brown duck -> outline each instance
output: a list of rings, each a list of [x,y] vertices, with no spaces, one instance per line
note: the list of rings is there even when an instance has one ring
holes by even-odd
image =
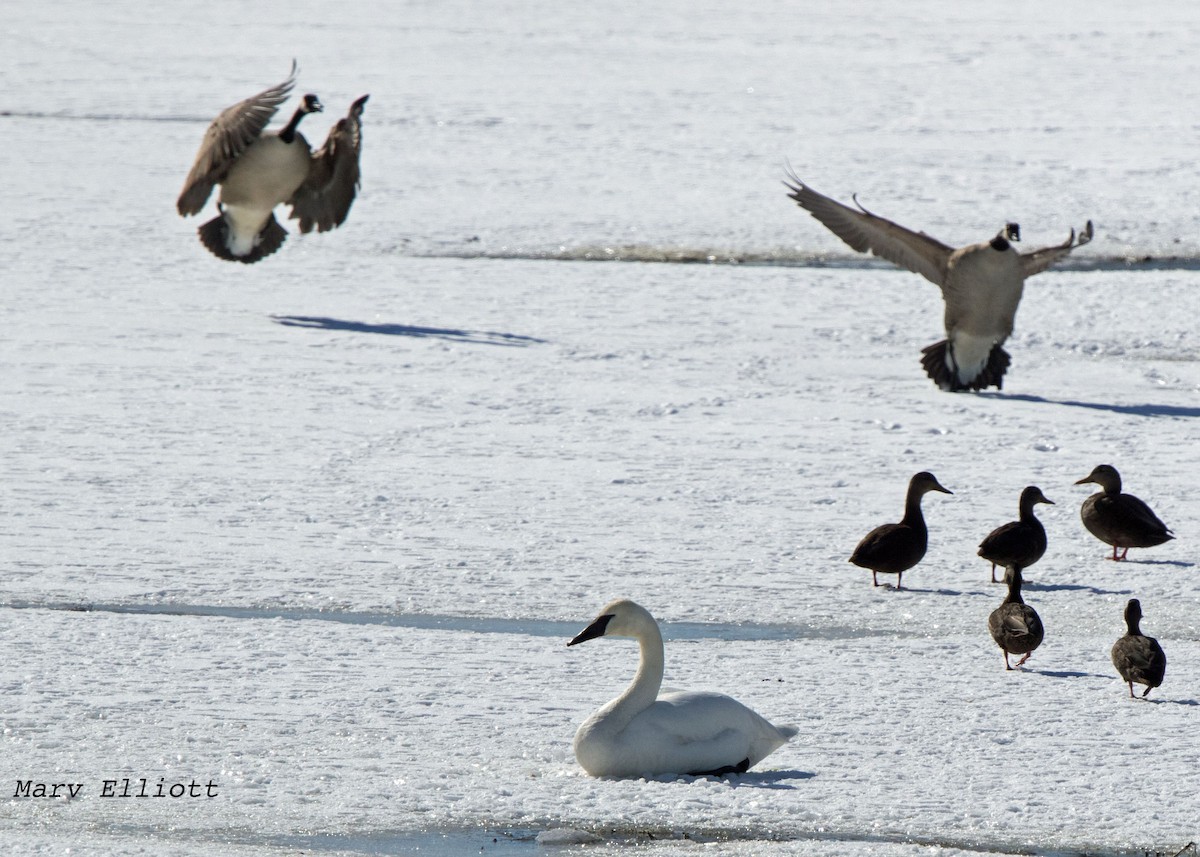
[[[1044,637],[1044,627],[1036,611],[1024,603],[1021,593],[1022,575],[1020,566],[1012,566],[1008,575],[1008,593],[1002,604],[989,615],[988,624],[991,635],[1003,651],[1006,669],[1011,670],[1015,668],[1009,663],[1009,654],[1024,655],[1015,665],[1019,668],[1028,660],[1031,654],[1041,643]]]
[[[1165,675],[1166,663],[1165,653],[1156,639],[1142,634],[1139,625],[1143,615],[1139,599],[1130,599],[1124,612],[1128,632],[1116,641],[1111,651],[1112,662],[1129,687],[1130,697],[1134,698],[1133,683],[1147,686],[1141,697],[1146,697],[1152,689],[1160,686]]]
[[[924,556],[927,549],[928,533],[921,509],[922,496],[931,491],[949,494],[953,493],[941,485],[932,473],[923,470],[912,477],[907,490],[904,518],[898,523],[884,524],[874,529],[861,540],[850,557],[849,562],[872,571],[874,585],[879,586],[877,573],[897,574],[897,589],[901,589],[902,573],[917,564]]]
[[[978,555],[992,562],[992,583],[998,582],[995,575],[996,565],[1006,568],[1014,566],[1026,568],[1036,563],[1046,553],[1047,539],[1044,527],[1034,514],[1034,506],[1039,503],[1054,505],[1037,486],[1027,486],[1021,493],[1019,503],[1019,519],[1001,526],[991,532],[979,545]]]
[[[1124,560],[1130,547],[1143,548],[1156,546],[1174,538],[1170,530],[1140,498],[1122,491],[1122,481],[1118,472],[1112,465],[1100,464],[1089,475],[1074,484],[1096,483],[1104,490],[1088,497],[1082,504],[1081,517],[1084,525],[1095,537],[1113,547],[1112,560]],[[1117,548],[1124,548],[1118,557]]]

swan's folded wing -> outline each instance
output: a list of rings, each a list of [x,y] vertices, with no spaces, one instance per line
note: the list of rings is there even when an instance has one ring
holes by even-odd
[[[291,73],[284,82],[227,108],[209,126],[177,202],[177,209],[180,215],[186,216],[199,212],[207,201],[215,184],[223,179],[233,163],[260,135],[280,106],[286,99],[296,80],[297,66],[294,60]]]
[[[1021,254],[1023,275],[1027,278],[1043,271],[1065,258],[1076,248],[1091,242],[1094,232],[1092,221],[1089,220],[1077,238],[1073,228],[1067,240],[1062,244],[1043,248],[1027,253]]]
[[[787,741],[791,733],[780,730],[743,704],[723,694],[707,692],[675,692],[661,695],[655,703],[637,715],[627,729],[626,737],[631,747],[638,746],[645,753],[657,756],[658,767],[680,773],[699,773],[733,767],[746,760],[753,765]]]
[[[923,233],[913,231],[862,209],[851,208],[821,194],[804,184],[795,173],[788,171],[789,181],[783,182],[791,192],[788,196],[857,252],[869,252],[921,276],[940,286],[944,284],[947,263],[954,249]]]
[[[300,231],[307,234],[315,227],[320,233],[335,228],[344,222],[355,199],[360,182],[359,160],[362,142],[362,125],[361,118],[368,96],[364,95],[353,103],[347,114],[331,130],[323,146],[314,154],[307,179],[296,191],[291,200],[292,210],[289,217],[299,220]]]

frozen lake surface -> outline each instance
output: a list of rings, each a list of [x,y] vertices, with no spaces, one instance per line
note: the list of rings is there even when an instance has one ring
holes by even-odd
[[[504,5],[267,3],[168,8],[149,16],[135,3],[21,5],[0,24],[0,125],[5,132],[0,315],[0,550],[5,578],[0,603],[0,838],[18,854],[532,854],[538,833],[569,827],[602,837],[586,853],[822,855],[1172,854],[1199,837],[1195,798],[1200,756],[1200,588],[1193,540],[1200,514],[1200,182],[1193,168],[1200,13],[1185,5],[1145,11],[1114,3],[1020,4],[986,14],[951,3],[775,4],[734,13],[723,4]],[[366,91],[364,190],[341,231],[300,237],[257,266],[214,260],[172,206],[206,124],[220,108],[282,79],[293,56],[330,113],[305,120],[310,141]],[[1025,288],[1003,392],[944,395],[922,375],[919,349],[941,337],[941,299],[932,284],[853,255],[784,195],[785,159],[818,189],[960,245],[1020,220],[1027,246],[1056,243],[1090,217],[1097,240]],[[664,624],[668,686],[725,691],[801,734],[744,777],[611,781],[586,777],[570,751],[575,727],[633,676],[636,650],[622,643],[564,644],[616,596],[634,597]],[[1037,484],[1056,505],[1039,507],[1051,544],[1025,588],[1048,633],[1024,671],[1006,673],[985,621],[1003,595],[975,550],[988,531],[1013,518],[1024,485]],[[1081,476],[1109,461],[1179,536],[1116,565],[1080,524]],[[845,561],[862,534],[900,516],[907,478],[928,468],[955,494],[927,497],[930,552],[896,592]],[[1108,657],[1132,596],[1169,656],[1166,682],[1146,700],[1130,700]],[[105,779],[220,785],[216,798],[102,798]],[[83,784],[73,799],[14,797],[16,782]],[[606,258],[763,262],[759,264],[593,264]]]

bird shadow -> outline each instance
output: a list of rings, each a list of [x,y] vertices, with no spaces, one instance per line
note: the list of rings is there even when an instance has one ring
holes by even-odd
[[[665,775],[648,778],[654,781],[667,782],[675,781],[682,782],[694,782],[698,780],[707,780],[722,781],[736,788],[755,788],[781,790],[788,790],[796,788],[787,781],[812,779],[816,773],[797,770],[778,770],[774,771],[716,774]]]
[[[1147,697],[1146,701],[1155,703],[1156,704],[1172,704],[1193,707],[1200,706],[1200,701],[1193,699],[1182,700],[1172,699],[1151,699]]]
[[[1171,566],[1183,568],[1190,568],[1194,567],[1195,563],[1179,560],[1138,559],[1126,559],[1121,562],[1142,565],[1152,565]]]
[[[928,589],[917,587],[908,586],[898,587],[894,584],[888,583],[883,583],[876,588],[892,592],[903,593],[926,594],[933,594],[949,596],[962,596],[964,593],[960,591],[941,588],[937,589]]]
[[[1120,405],[1108,403],[1052,399],[1029,394],[994,392],[980,392],[981,397],[1074,407],[1140,416],[1155,417],[1180,417],[1191,418],[1200,417],[1200,407],[1195,407],[1153,404],[1149,403],[1137,405]]]
[[[746,787],[779,790],[791,790],[797,787],[788,781],[813,779],[816,773],[797,770],[779,770],[781,771],[752,772],[744,773],[728,779],[731,785],[738,788]]]
[[[414,326],[402,324],[372,323],[326,317],[279,315],[271,315],[272,320],[279,325],[311,329],[330,330],[381,335],[439,339],[448,341],[509,347],[526,347],[533,344],[545,344],[547,340],[529,336],[502,332]]]
[[[1111,676],[1079,671],[1062,670],[1064,671],[1030,669],[1029,672],[1035,674],[1053,678],[1111,678]]]
[[[1025,581],[1022,585],[1024,591],[1048,592],[1069,591],[1084,591],[1096,595],[1109,596],[1133,595],[1132,590],[1107,590],[1093,586],[1078,584],[1050,584]]]

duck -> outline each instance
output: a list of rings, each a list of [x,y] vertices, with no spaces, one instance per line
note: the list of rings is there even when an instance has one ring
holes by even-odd
[[[1116,468],[1108,464],[1102,464],[1095,467],[1088,476],[1077,481],[1076,485],[1095,483],[1103,489],[1085,499],[1081,508],[1081,518],[1085,527],[1099,540],[1113,547],[1112,561],[1125,561],[1129,547],[1144,548],[1160,545],[1174,538],[1172,531],[1161,521],[1145,502],[1133,495],[1122,492],[1122,479]],[[1118,547],[1123,549],[1118,557]]]
[[[1039,503],[1054,505],[1036,485],[1023,488],[1019,501],[1019,520],[1004,524],[992,531],[979,545],[978,555],[992,563],[992,584],[997,582],[995,571],[997,565],[1008,568],[1015,564],[1026,569],[1041,559],[1047,548],[1047,539],[1044,527],[1034,514],[1034,506]]]
[[[218,215],[198,228],[201,243],[218,258],[249,264],[258,262],[280,249],[288,233],[275,218],[274,209],[281,204],[291,204],[290,217],[298,220],[301,233],[325,232],[345,222],[360,186],[360,156],[362,140],[362,114],[369,95],[360,96],[330,130],[323,146],[314,153],[298,127],[305,116],[325,110],[317,94],[306,94],[282,130],[263,132],[296,83],[298,68],[295,62],[286,81],[225,109],[209,126],[176,204],[178,213],[186,218],[204,209],[215,185],[219,185]]]
[[[1021,566],[1010,566],[1006,579],[1008,583],[1008,593],[1002,604],[989,615],[988,625],[991,636],[1003,651],[1006,671],[1015,669],[1008,660],[1010,654],[1023,656],[1014,666],[1021,667],[1042,642],[1044,637],[1044,628],[1038,613],[1023,601],[1021,591],[1023,580]]]
[[[927,550],[928,532],[921,508],[922,497],[932,491],[948,494],[953,493],[941,485],[933,474],[923,470],[911,477],[907,490],[904,516],[900,522],[881,525],[862,538],[849,558],[849,562],[872,571],[873,586],[879,586],[878,573],[897,574],[896,590],[902,589],[902,573],[920,562]]]
[[[1009,222],[992,239],[955,249],[921,232],[913,231],[864,209],[854,196],[855,209],[822,195],[806,184],[789,168],[786,182],[789,197],[858,253],[871,253],[930,280],[941,289],[944,302],[944,325],[946,338],[923,348],[921,362],[929,378],[943,391],[977,391],[993,386],[1000,390],[1012,358],[1002,346],[1011,334],[1026,278],[1042,272],[1092,240],[1095,231],[1090,220],[1077,236],[1073,228],[1066,242],[1021,254],[1012,245],[1020,240],[1020,224]]]
[[[1160,686],[1165,676],[1166,658],[1164,651],[1156,639],[1142,634],[1139,625],[1143,615],[1140,601],[1135,598],[1129,600],[1124,611],[1127,633],[1117,640],[1111,651],[1111,659],[1122,678],[1128,685],[1130,697],[1134,698],[1133,683],[1145,685],[1145,691],[1140,695],[1145,699],[1152,689]]]
[[[744,773],[798,733],[795,726],[776,726],[740,702],[715,692],[660,692],[664,668],[664,647],[659,625],[649,611],[629,599],[616,599],[605,605],[591,623],[566,644],[570,647],[601,637],[625,637],[637,640],[640,650],[639,668],[632,682],[625,691],[591,715],[578,728],[572,744],[577,761],[587,773],[596,777],[630,778],[662,775],[723,776]]]

